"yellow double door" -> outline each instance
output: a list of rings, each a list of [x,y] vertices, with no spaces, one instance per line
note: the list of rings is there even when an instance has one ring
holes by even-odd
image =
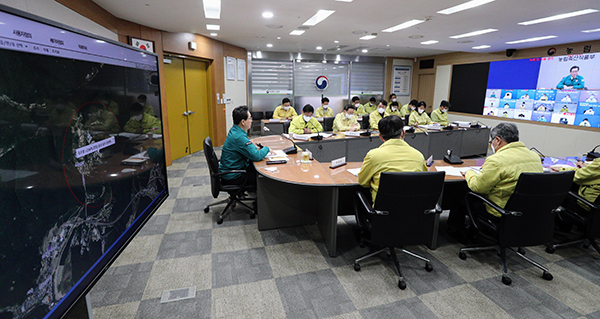
[[[203,149],[203,140],[210,134],[211,128],[210,111],[209,104],[210,80],[208,70],[208,62],[167,56],[165,65],[166,95],[170,136],[171,156],[174,160]]]

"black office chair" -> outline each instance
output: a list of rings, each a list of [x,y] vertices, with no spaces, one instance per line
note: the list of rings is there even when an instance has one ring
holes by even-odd
[[[323,129],[325,132],[334,130],[333,129],[333,124],[335,117],[324,117],[323,120]]]
[[[555,215],[559,206],[566,197],[571,185],[574,172],[547,173],[522,173],[519,177],[515,190],[503,209],[479,194],[469,192],[466,196],[467,208],[473,228],[489,236],[491,240],[495,242],[494,246],[462,248],[458,256],[465,261],[467,257],[465,252],[495,249],[499,251],[503,269],[502,282],[508,286],[513,281],[507,276],[506,249],[518,248],[516,254],[543,271],[542,279],[549,280],[553,278],[547,268],[525,256],[525,252],[522,247],[542,245],[550,243],[553,238]],[[484,203],[503,215],[499,218],[495,217],[487,212]]]
[[[272,111],[266,111],[265,114],[265,119],[272,119],[273,117],[274,112]]]
[[[289,132],[289,128],[291,123],[292,122],[288,120],[288,121],[283,122],[283,133],[288,134]]]
[[[370,126],[369,120],[370,116],[371,115],[367,114],[362,116],[361,127],[361,129],[368,129]]]
[[[442,212],[439,202],[443,188],[445,172],[382,172],[380,178],[380,183],[374,207],[362,192],[357,192],[355,209],[357,222],[361,230],[361,246],[366,242],[384,248],[368,254],[355,260],[354,267],[355,271],[360,271],[360,261],[388,250],[399,276],[398,288],[402,289],[406,287],[395,250],[397,248],[402,252],[426,262],[425,270],[429,272],[433,270],[430,260],[401,248],[410,245],[430,244],[437,231],[434,227],[436,215]],[[398,185],[411,185],[411,187],[398,192]]]
[[[583,248],[588,248],[590,244],[600,253],[600,247],[595,239],[600,237],[600,197],[599,195],[593,203],[573,192],[569,192],[569,196],[561,206],[565,209],[558,213],[558,218],[569,224],[576,226],[582,233],[574,238],[572,236],[568,236],[566,241],[550,245],[546,248],[546,252],[553,254],[556,248],[574,244],[583,243]],[[579,205],[580,204],[590,210],[588,211]]]
[[[250,210],[250,218],[253,219],[256,213],[255,208],[249,206],[242,201],[251,201],[255,202],[256,198],[243,197],[245,191],[253,190],[253,187],[246,186],[246,181],[241,185],[222,185],[221,176],[232,173],[240,173],[245,176],[248,173],[244,170],[232,170],[224,172],[219,172],[219,161],[214,151],[212,141],[210,137],[206,137],[204,141],[204,153],[209,168],[211,185],[211,192],[214,198],[217,198],[220,192],[226,192],[230,195],[227,199],[207,205],[204,209],[205,214],[209,212],[211,206],[219,205],[228,202],[225,208],[221,213],[217,221],[217,224],[222,224],[224,219],[230,212],[229,208],[233,208],[238,203],[244,206]]]
[[[264,117],[264,113],[262,112],[256,111],[252,111],[254,112],[250,112],[252,117],[253,121],[251,129],[250,129],[252,133],[256,131],[256,129],[257,127],[259,132],[260,132],[261,126],[261,121]]]

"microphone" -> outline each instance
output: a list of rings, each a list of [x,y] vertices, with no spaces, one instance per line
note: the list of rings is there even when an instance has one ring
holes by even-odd
[[[592,151],[588,152],[586,155],[586,160],[588,161],[593,160],[600,157],[600,153],[594,151],[596,151],[596,150],[600,145],[598,145],[594,147]]]
[[[309,123],[314,127],[317,132],[317,136],[314,136],[313,139],[319,141],[323,139],[323,136],[321,136],[319,130],[314,124],[310,122],[310,119],[308,122],[304,121],[308,124]]]
[[[283,151],[287,154],[296,154],[297,152],[297,148],[298,148],[295,142],[290,138],[285,136],[285,133],[282,133],[281,136],[286,139],[292,142],[293,146],[294,147],[291,147],[283,149]]]
[[[546,156],[540,151],[536,148],[534,147],[532,147],[529,149],[537,153],[540,157],[542,162],[543,162]]]

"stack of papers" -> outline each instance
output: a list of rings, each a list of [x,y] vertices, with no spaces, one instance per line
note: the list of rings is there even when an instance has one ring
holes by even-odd
[[[347,169],[347,171],[354,175],[358,177],[358,173],[360,172],[361,168],[356,168],[352,169]]]
[[[355,132],[350,131],[346,131],[345,133],[344,131],[345,136],[350,136],[359,137],[361,133],[362,132],[366,132],[364,131],[353,131]]]
[[[312,133],[310,134],[294,134],[292,135],[293,139],[298,140],[304,140],[306,141],[310,139],[319,135],[323,137],[323,138],[327,138],[333,135],[329,133]]]
[[[481,168],[481,166],[464,167],[442,166],[435,166],[436,171],[442,171],[446,172],[446,175],[451,176],[458,176],[458,177],[462,176],[462,173],[464,173],[469,170],[473,170],[478,173],[480,172]]]
[[[283,150],[273,150],[267,155],[267,159],[271,161],[285,160],[288,161],[289,159],[288,157]]]
[[[437,124],[421,125],[417,126],[420,128],[423,128],[429,130],[441,130],[442,128],[440,124],[436,123]]]

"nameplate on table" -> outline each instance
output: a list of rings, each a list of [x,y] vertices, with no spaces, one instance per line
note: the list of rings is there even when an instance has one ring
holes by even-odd
[[[346,131],[348,132],[344,132],[345,136],[348,136],[359,137],[361,133],[360,131]]]
[[[346,157],[342,157],[342,158],[332,160],[330,168],[333,169],[341,166],[346,165]]]
[[[280,119],[269,119],[269,123],[279,123],[280,121]]]

